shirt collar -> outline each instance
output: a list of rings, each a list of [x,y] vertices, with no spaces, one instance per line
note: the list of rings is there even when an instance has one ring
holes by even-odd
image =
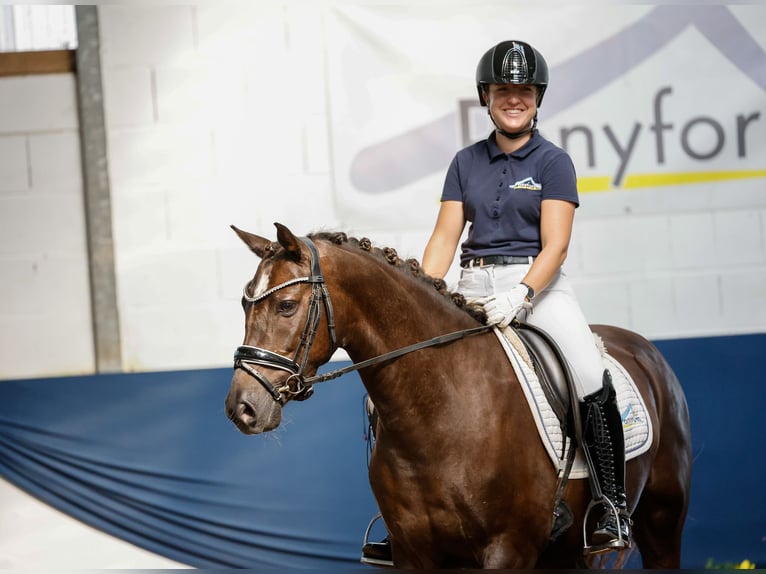
[[[531,138],[520,148],[510,154],[505,154],[499,147],[496,140],[497,136],[497,132],[493,131],[487,139],[487,142],[490,159],[493,160],[500,156],[510,155],[516,158],[522,159],[527,156],[543,143],[543,138],[539,133],[538,129],[534,129],[532,132]]]

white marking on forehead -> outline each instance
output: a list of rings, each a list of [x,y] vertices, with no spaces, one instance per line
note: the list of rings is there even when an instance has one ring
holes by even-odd
[[[251,294],[252,298],[256,298],[260,296],[268,290],[268,283],[269,277],[267,273],[263,273],[257,281],[253,286]]]

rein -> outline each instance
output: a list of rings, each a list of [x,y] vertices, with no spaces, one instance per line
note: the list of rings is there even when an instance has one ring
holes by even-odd
[[[471,335],[488,331],[492,329],[492,325],[483,325],[476,327],[462,330],[439,336],[398,349],[354,364],[303,380],[307,384],[314,384],[334,379],[344,374],[387,361],[426,348],[436,346],[464,338]]]
[[[258,381],[269,393],[276,402],[281,403],[285,392],[297,400],[305,400],[313,394],[313,385],[337,378],[344,374],[385,362],[422,349],[440,345],[491,330],[492,325],[483,325],[446,334],[400,348],[360,362],[313,377],[304,378],[304,372],[320,319],[322,303],[324,305],[332,347],[336,347],[335,327],[331,300],[321,271],[318,252],[313,242],[308,238],[300,238],[309,248],[311,259],[311,275],[292,279],[276,286],[255,297],[248,295],[248,285],[243,292],[244,299],[249,302],[258,302],[286,287],[300,283],[308,283],[312,285],[312,292],[307,319],[298,349],[292,359],[271,351],[257,347],[246,345],[239,346],[234,355],[234,368],[243,370]],[[255,364],[278,369],[291,373],[283,386],[277,389],[267,377],[251,366]],[[290,388],[289,383],[292,378],[297,380],[296,391]]]

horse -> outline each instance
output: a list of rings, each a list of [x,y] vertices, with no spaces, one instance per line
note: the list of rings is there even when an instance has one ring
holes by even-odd
[[[551,518],[557,486],[557,473],[538,436],[534,421],[509,361],[479,308],[469,305],[461,295],[447,291],[445,281],[426,276],[416,259],[401,260],[394,249],[374,247],[369,239],[356,239],[341,232],[322,232],[299,237],[278,222],[276,242],[231,226],[244,243],[261,259],[253,278],[245,286],[242,301],[245,317],[245,340],[235,353],[234,373],[225,402],[226,414],[243,434],[260,434],[276,429],[288,401],[309,399],[316,384],[357,369],[378,417],[375,445],[369,461],[369,483],[388,531],[395,568],[571,568],[599,566],[593,557],[583,558],[583,533],[574,526],[551,541]],[[680,383],[659,350],[641,335],[615,326],[592,325],[610,353],[631,374],[643,398],[655,431],[651,448],[626,464],[626,487],[634,537],[644,568],[679,569],[682,532],[689,501],[692,459],[688,408]],[[592,499],[587,480],[569,480],[562,493],[576,524],[582,524]],[[353,365],[324,375],[315,374],[339,347],[345,349]],[[624,566],[626,556],[616,559],[615,567]]]

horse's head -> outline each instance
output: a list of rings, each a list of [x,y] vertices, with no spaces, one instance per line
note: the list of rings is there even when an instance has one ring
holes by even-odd
[[[277,223],[277,243],[231,226],[237,234],[262,261],[253,278],[244,288],[242,303],[245,314],[245,339],[235,354],[235,370],[225,405],[227,415],[244,434],[256,434],[274,429],[280,424],[283,405],[291,400],[304,400],[312,394],[313,388],[305,383],[305,378],[314,375],[318,367],[329,359],[336,348],[331,304],[320,268],[318,249],[309,239],[296,237],[287,227]],[[323,313],[327,329],[318,329]]]

